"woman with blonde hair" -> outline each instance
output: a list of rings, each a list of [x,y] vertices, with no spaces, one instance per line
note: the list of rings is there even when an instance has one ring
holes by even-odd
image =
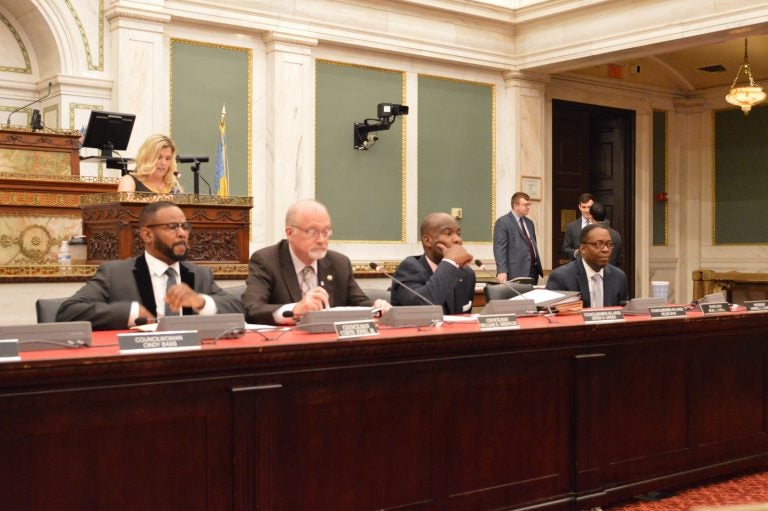
[[[171,138],[161,134],[155,134],[148,137],[140,147],[136,159],[136,167],[134,173],[125,175],[120,179],[117,190],[119,192],[139,192],[168,194],[173,193],[182,193],[181,186],[176,177],[176,146]]]

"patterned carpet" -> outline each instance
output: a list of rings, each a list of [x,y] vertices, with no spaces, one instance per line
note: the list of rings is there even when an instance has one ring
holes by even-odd
[[[768,471],[749,473],[726,480],[721,480],[697,487],[678,489],[673,496],[661,500],[649,502],[637,500],[617,506],[606,508],[606,511],[687,511],[694,506],[718,506],[740,504],[768,503]]]

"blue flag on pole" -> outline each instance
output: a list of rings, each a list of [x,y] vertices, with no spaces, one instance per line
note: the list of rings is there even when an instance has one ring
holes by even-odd
[[[225,118],[226,114],[225,106],[223,106],[219,125],[220,135],[217,154],[213,188],[213,194],[220,196],[229,196],[228,186],[229,180],[229,170],[227,153],[226,130]]]

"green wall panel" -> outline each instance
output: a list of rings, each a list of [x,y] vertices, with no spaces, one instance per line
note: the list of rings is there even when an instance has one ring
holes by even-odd
[[[765,140],[768,129],[768,108],[754,108],[747,117],[738,109],[720,111],[714,113],[715,133],[715,172],[714,183],[715,189],[714,244],[747,244],[768,243],[768,230],[761,220],[768,209],[768,145]]]
[[[494,87],[490,85],[451,81],[432,77],[420,76],[418,86],[419,101],[418,158],[418,224],[428,213],[441,211],[450,213],[451,208],[462,208],[463,218],[460,222],[463,240],[474,242],[491,242],[493,220],[494,152],[493,127]]]
[[[655,198],[658,193],[667,191],[667,170],[666,166],[667,144],[667,133],[666,112],[658,111],[653,111],[653,196],[652,200],[653,208],[652,212],[653,216],[653,245],[667,245],[668,241],[667,234],[667,202],[656,202]]]
[[[377,132],[378,140],[369,150],[356,150],[353,146],[353,123],[376,117],[378,103],[404,104],[404,73],[317,60],[316,69],[316,198],[327,206],[333,218],[334,240],[377,241],[404,241],[404,123],[408,121],[406,116],[398,117],[389,130]]]
[[[249,88],[251,69],[251,51],[247,49],[201,45],[190,41],[172,40],[171,47],[171,133],[180,155],[209,156],[210,162],[201,164],[200,175],[213,186],[214,174],[219,138],[219,123],[222,106],[226,105],[226,127],[230,175],[229,194],[235,196],[248,196],[250,179],[249,159],[249,125],[250,113]],[[179,164],[182,184],[187,193],[193,193],[193,174],[190,170],[191,164]],[[201,178],[200,193],[207,194],[209,189]]]

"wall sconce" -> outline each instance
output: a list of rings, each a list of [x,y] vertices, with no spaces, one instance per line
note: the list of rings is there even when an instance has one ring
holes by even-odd
[[[744,61],[739,68],[730,89],[729,93],[725,98],[728,103],[741,108],[745,115],[748,115],[752,107],[766,99],[766,94],[759,85],[755,85],[751,71],[751,68],[748,59],[747,44],[747,40],[745,37],[744,49]],[[737,86],[737,82],[741,73],[743,68],[748,81],[743,85]]]
[[[355,149],[364,150],[368,150],[379,138],[371,133],[389,129],[399,115],[407,115],[409,110],[409,106],[386,103],[380,103],[377,107],[378,118],[374,119],[370,118],[366,119],[362,122],[355,122],[353,128],[354,133],[353,143]]]

